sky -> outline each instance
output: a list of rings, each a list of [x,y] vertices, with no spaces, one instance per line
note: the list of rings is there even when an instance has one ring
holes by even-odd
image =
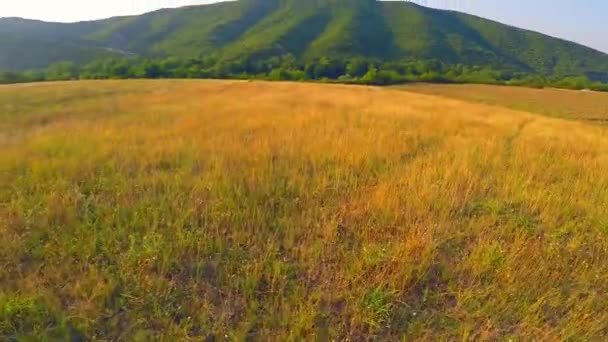
[[[604,0],[447,0],[415,0],[415,2],[428,6],[456,10],[477,15],[519,27],[530,29],[554,36],[578,42],[608,53],[608,1]],[[68,22],[97,19],[120,15],[138,14],[165,7],[174,7],[215,2],[214,0],[0,0],[0,17],[20,17],[50,21]]]

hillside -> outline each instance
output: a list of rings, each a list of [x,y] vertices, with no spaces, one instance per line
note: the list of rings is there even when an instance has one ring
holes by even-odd
[[[248,58],[253,59],[292,54],[302,61],[324,56],[338,58],[357,57],[376,58],[383,61],[399,60],[438,59],[447,63],[471,65],[484,65],[497,68],[549,74],[589,74],[599,78],[608,74],[608,55],[580,45],[465,14],[426,8],[403,1],[345,0],[297,1],[293,0],[240,0],[240,1],[162,10],[138,16],[113,18],[99,21],[68,24],[47,23],[20,19],[0,19],[0,69],[39,68],[60,60],[87,61],[104,54],[131,54],[148,57],[173,57],[184,58],[213,55],[228,60]],[[46,54],[47,50],[58,52]]]
[[[83,63],[100,58],[124,56],[124,54],[113,50],[107,45],[92,41],[80,36],[84,32],[102,27],[102,23],[66,24],[52,23],[14,18],[0,19],[0,68],[9,70],[22,69],[42,68],[59,61],[72,61],[78,63]]]
[[[602,341],[608,339],[608,151],[607,128],[478,104],[384,88],[298,83],[219,81],[87,81],[0,86],[0,328],[0,341],[185,341],[258,340],[519,341]]]

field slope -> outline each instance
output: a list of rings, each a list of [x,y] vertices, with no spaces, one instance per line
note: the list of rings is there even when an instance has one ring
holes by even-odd
[[[608,94],[603,92],[583,91],[560,89],[541,89],[507,86],[484,85],[420,84],[401,85],[394,88],[416,93],[433,95],[503,107],[565,119],[572,119],[603,124],[608,123]]]
[[[0,87],[0,339],[82,337],[91,340],[212,339],[359,339],[366,335],[384,339],[465,340],[539,339],[548,340],[608,339],[608,173],[608,137],[606,128],[511,110],[388,89],[307,84],[212,81],[105,81]]]

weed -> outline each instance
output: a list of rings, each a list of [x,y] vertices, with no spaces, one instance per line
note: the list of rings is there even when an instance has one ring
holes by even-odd
[[[364,319],[365,323],[369,325],[372,330],[379,330],[385,327],[385,325],[390,319],[393,307],[392,299],[394,294],[386,290],[383,285],[368,291],[363,298],[361,304],[365,312],[365,317]]]

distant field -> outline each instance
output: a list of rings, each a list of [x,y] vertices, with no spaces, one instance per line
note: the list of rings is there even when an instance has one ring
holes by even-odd
[[[608,338],[608,137],[607,127],[385,88],[308,84],[213,81],[107,81],[0,86],[0,341],[27,336],[34,340],[72,339],[101,340],[361,340],[365,337],[394,340],[604,340]],[[581,109],[602,106],[586,98],[596,94],[520,91],[549,96],[546,103],[576,97]],[[490,88],[463,87],[461,92]]]
[[[435,95],[499,106],[561,118],[584,120],[604,124],[608,123],[608,93],[555,89],[535,89],[531,88],[484,85],[448,85],[426,84],[413,84],[405,86],[395,87],[407,91],[425,94]]]

